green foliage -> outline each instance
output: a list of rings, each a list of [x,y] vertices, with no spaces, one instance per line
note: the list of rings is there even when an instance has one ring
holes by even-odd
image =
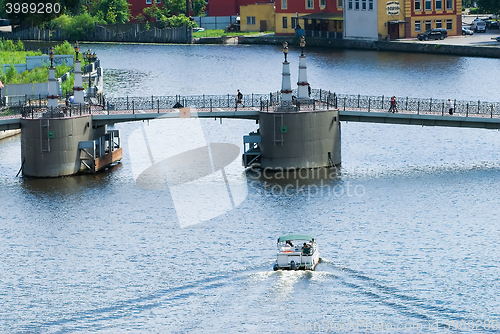
[[[3,82],[5,84],[11,83],[15,83],[15,79],[17,76],[17,72],[15,68],[14,64],[11,64],[7,70],[5,74]]]
[[[48,81],[49,68],[46,66],[36,68],[30,71],[25,71],[18,74],[13,65],[11,65],[5,74],[2,75],[2,82],[5,84],[14,84],[37,83],[42,83]],[[60,65],[55,68],[56,77],[60,77],[71,69],[71,67],[64,65]]]
[[[12,40],[6,40],[3,42],[3,46],[2,50],[5,51],[16,51],[16,47]]]
[[[75,53],[74,47],[67,41],[64,41],[62,44],[58,45],[55,46],[54,50],[54,54],[57,55],[74,55]]]
[[[91,0],[88,5],[89,9],[89,14],[94,17],[109,24],[118,23],[125,23],[130,21],[130,11],[129,6],[131,5],[127,3],[127,0]]]
[[[164,20],[162,20],[162,24],[164,22],[165,26],[170,27],[181,27],[186,26],[191,27],[195,27],[198,25],[193,21],[192,21],[187,17],[183,14],[177,16],[173,16]]]
[[[42,53],[39,51],[29,51],[25,52],[13,51],[0,51],[0,64],[22,64],[26,63],[26,56],[40,56]]]
[[[72,94],[73,90],[74,80],[74,73],[71,73],[67,80],[61,83],[61,87],[63,94]]]
[[[477,2],[478,8],[482,10],[481,13],[485,13],[499,15],[500,13],[500,1],[496,0],[477,0]]]
[[[195,16],[203,16],[205,10],[206,4],[205,0],[193,0],[191,1],[193,14]]]
[[[150,26],[149,22],[146,22],[145,26],[145,30],[150,30]]]
[[[19,39],[18,40],[16,44],[16,51],[21,51],[21,52],[25,50],[23,42]]]
[[[56,66],[55,71],[56,78],[59,78],[72,69],[72,67],[68,66],[64,64],[65,65],[62,65]]]

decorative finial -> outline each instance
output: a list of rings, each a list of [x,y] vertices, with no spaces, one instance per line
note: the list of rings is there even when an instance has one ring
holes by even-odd
[[[287,62],[288,47],[288,43],[286,42],[284,42],[283,45],[283,51],[285,59],[285,62]]]

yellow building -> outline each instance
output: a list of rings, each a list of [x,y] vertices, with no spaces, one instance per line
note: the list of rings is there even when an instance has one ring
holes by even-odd
[[[240,31],[248,31],[246,32],[255,31],[275,31],[275,8],[273,3],[267,3],[257,4],[259,3],[250,5],[240,6]]]

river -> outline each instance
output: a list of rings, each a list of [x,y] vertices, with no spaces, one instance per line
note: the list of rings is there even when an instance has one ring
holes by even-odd
[[[342,165],[338,170],[319,175],[308,169],[301,175],[272,175],[242,168],[239,158],[224,168],[187,184],[153,173],[148,183],[138,183],[138,176],[152,160],[162,162],[209,143],[233,144],[242,149],[242,136],[258,128],[254,121],[181,119],[118,124],[125,156],[121,163],[99,174],[50,179],[15,178],[20,165],[20,136],[0,141],[1,204],[0,219],[0,333],[133,332],[181,333],[400,332],[500,332],[499,236],[500,144],[498,131],[489,130],[358,123],[342,123]],[[105,79],[104,88],[108,96],[192,95],[205,94],[267,93],[281,89],[282,49],[274,46],[82,44],[81,51],[90,48],[100,57]],[[491,101],[500,101],[494,80],[500,76],[500,60],[432,55],[366,51],[306,49],[310,86],[339,93]],[[314,272],[275,272],[271,269],[276,257],[276,238],[286,233],[303,233],[315,236],[323,261]],[[292,83],[297,81],[299,49],[290,49]]]

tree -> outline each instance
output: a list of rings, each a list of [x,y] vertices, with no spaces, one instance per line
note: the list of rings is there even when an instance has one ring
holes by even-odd
[[[186,0],[170,0],[167,5],[167,6],[172,14],[177,15],[186,13]],[[204,10],[206,6],[206,1],[204,0],[190,0],[191,6],[191,12],[192,10],[194,16],[202,16],[204,12]]]
[[[91,0],[88,6],[89,14],[105,21],[109,24],[116,23],[125,23],[130,21],[130,10],[129,8],[130,4],[128,4],[126,0]]]
[[[499,15],[500,13],[500,1],[496,0],[477,0],[478,7],[482,9],[484,12],[492,14]]]

